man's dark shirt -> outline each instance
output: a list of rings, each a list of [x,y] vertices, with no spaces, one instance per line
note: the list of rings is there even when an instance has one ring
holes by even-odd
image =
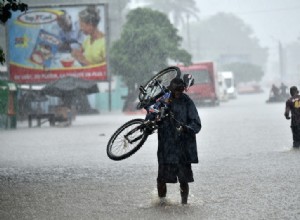
[[[293,97],[289,98],[286,102],[286,111],[291,111],[291,125],[300,125],[300,95],[294,95]]]
[[[161,164],[198,163],[197,146],[196,139],[196,135],[201,129],[201,123],[199,115],[195,105],[191,99],[186,94],[182,94],[181,98],[173,99],[169,105],[170,110],[174,113],[174,117],[177,120],[190,127],[190,129],[186,131],[177,131],[177,126],[175,121],[169,117],[164,119],[159,125],[158,130],[158,149],[157,153],[158,159],[158,163]]]

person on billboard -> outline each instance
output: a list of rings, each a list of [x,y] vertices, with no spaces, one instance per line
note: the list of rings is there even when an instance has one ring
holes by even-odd
[[[101,19],[100,16],[100,10],[94,6],[89,6],[80,12],[79,13],[79,20],[80,28],[85,35],[87,36],[83,42],[81,49],[72,49],[72,56],[80,63],[84,66],[88,65],[99,64],[105,62],[106,55],[105,54],[105,37],[103,32],[98,29],[98,25]]]
[[[64,10],[62,10],[62,14],[58,16],[57,21],[59,28],[60,29],[58,34],[61,40],[61,44],[59,47],[59,51],[62,52],[71,52],[72,48],[80,48],[84,38],[84,34],[83,33],[80,29],[79,23],[77,22],[73,22],[71,16]]]

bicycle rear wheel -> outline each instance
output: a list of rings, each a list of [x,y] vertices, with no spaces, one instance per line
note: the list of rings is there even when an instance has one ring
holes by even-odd
[[[145,130],[144,119],[134,119],[129,121],[124,124],[119,128],[116,131],[111,137],[107,145],[107,154],[109,158],[116,161],[125,159],[129,157],[139,150],[144,143],[148,137],[149,134],[145,132]]]
[[[161,83],[159,84],[166,88],[169,86],[171,80],[175,78],[180,78],[181,74],[181,72],[179,68],[175,66],[171,66],[173,67],[169,67],[162,70],[150,79],[143,87],[143,91],[140,91],[139,96],[139,98],[140,102],[144,102],[144,101],[152,98],[162,92],[162,89],[158,86],[156,82],[157,82]]]

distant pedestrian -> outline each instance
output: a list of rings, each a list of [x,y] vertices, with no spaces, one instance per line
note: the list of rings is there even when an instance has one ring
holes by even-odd
[[[293,148],[297,148],[298,149],[300,145],[300,97],[298,89],[296,86],[292,86],[290,89],[290,93],[291,97],[286,101],[285,113],[284,114],[287,120],[291,119],[291,127],[293,138]],[[290,115],[290,111],[291,113],[291,118]]]
[[[271,90],[270,98],[271,97],[278,98],[280,94],[280,89],[274,84],[273,83]]]
[[[287,89],[288,87],[283,83],[281,83],[280,90],[280,95],[283,97],[287,97],[288,96]]]
[[[171,96],[169,99],[169,107],[174,117],[167,117],[160,122],[158,129],[158,149],[157,153],[158,161],[158,170],[157,185],[158,195],[162,203],[164,203],[167,191],[167,187],[166,183],[176,183],[179,181],[180,184],[181,204],[187,204],[189,192],[189,183],[194,181],[191,163],[198,163],[197,147],[196,140],[196,134],[201,130],[201,121],[194,103],[187,95],[183,93],[186,86],[183,80],[178,78],[176,78],[171,81],[169,88],[171,92]],[[182,124],[178,123],[179,120]]]

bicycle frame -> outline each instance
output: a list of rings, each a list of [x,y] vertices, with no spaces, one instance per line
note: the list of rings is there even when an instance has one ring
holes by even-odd
[[[140,92],[139,95],[139,102],[137,106],[138,109],[144,109],[147,111],[146,115],[144,119],[133,119],[127,122],[117,129],[110,139],[107,146],[107,154],[110,159],[115,160],[122,160],[129,157],[140,149],[143,145],[147,139],[149,135],[153,134],[158,128],[158,124],[168,116],[174,118],[173,114],[169,110],[169,103],[168,101],[171,95],[171,93],[167,87],[169,78],[180,77],[180,71],[178,68],[170,67],[165,69],[160,72],[149,81],[145,85],[139,87]],[[171,70],[173,75],[167,76],[167,78],[163,78],[164,74],[168,74]]]
[[[156,121],[158,119],[162,119],[165,115],[165,107],[158,106],[159,108],[160,109],[155,109],[155,111],[151,111],[150,107],[160,102],[165,100],[161,100],[161,96],[162,97],[168,92],[166,88],[162,85],[160,83],[158,80],[154,80],[150,87],[154,86],[150,94],[146,97],[138,104],[139,108],[143,107],[147,112],[145,119],[145,122],[141,125],[131,130],[126,134],[125,133],[124,137],[128,143],[132,144],[137,141],[141,139],[144,135],[145,132],[149,135],[153,133],[157,128]],[[137,130],[141,130],[142,129],[143,130],[142,134],[138,136],[131,140],[130,135],[134,134]],[[163,92],[161,92],[153,98],[153,94],[155,94],[156,88],[154,87],[159,87],[159,89]],[[147,120],[149,119],[151,114],[155,114],[159,117],[154,119],[157,119],[155,120]],[[146,91],[144,87],[140,85],[140,91],[145,95],[146,95]],[[147,100],[146,102],[144,101]]]
[[[145,134],[145,131],[147,135],[148,135],[152,134],[157,128],[156,123],[157,122],[148,120],[142,124],[131,130],[125,135],[124,136],[125,139],[131,144],[132,144],[137,141],[141,139]],[[130,135],[134,134],[137,130],[143,130],[142,134],[138,136],[131,140],[129,138]]]

